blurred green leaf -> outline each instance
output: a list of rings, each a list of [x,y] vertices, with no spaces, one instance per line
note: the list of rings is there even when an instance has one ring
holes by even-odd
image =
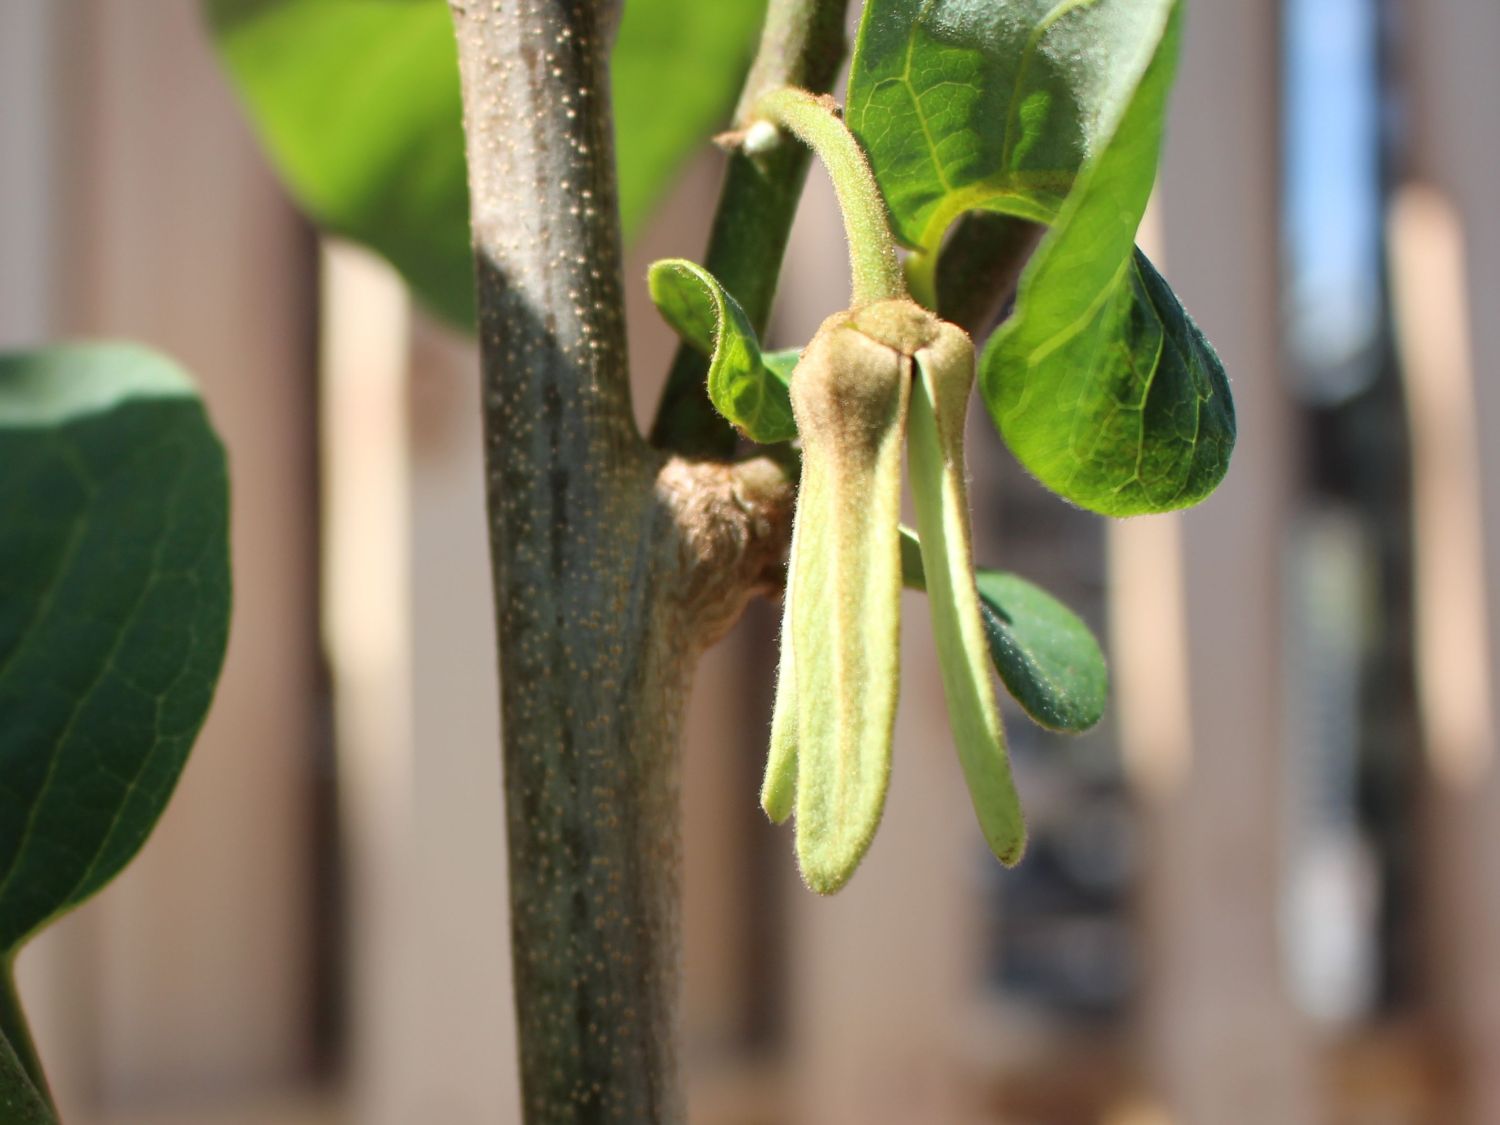
[[[1052,225],[1021,276],[1014,312],[990,341],[980,364],[981,389],[992,417],[1017,457],[1042,483],[1075,503],[1106,514],[1125,515],[1187,506],[1210,493],[1226,471],[1235,431],[1228,385],[1218,358],[1159,275],[1131,245],[1154,181],[1179,35],[1178,0],[1095,0],[1090,4],[1045,0],[868,0],[850,80],[848,121],[868,151],[900,236],[918,251],[908,265],[915,292],[931,304],[938,249],[951,222],[967,210],[991,210]]]
[[[0,787],[0,964],[7,964],[28,936],[105,886],[142,846],[172,791],[211,701],[225,647],[230,607],[227,486],[224,454],[188,378],[167,360],[135,346],[77,345],[0,356]]]
[[[373,247],[403,274],[427,306],[456,324],[473,326],[474,304],[460,89],[450,13],[444,0],[204,0],[221,54],[272,160],[300,205],[326,230]]]
[[[1100,720],[1107,702],[1109,677],[1101,648],[1087,625],[1064,604],[1038,586],[1010,572],[976,568],[975,579],[990,658],[1008,691],[1033,721],[1049,729],[1075,733],[1089,729]],[[903,583],[915,589],[926,589],[925,576],[918,537],[908,529],[902,528]]]
[[[223,58],[273,161],[299,202],[323,228],[372,247],[399,268],[423,302],[456,325],[473,327],[474,305],[460,89],[450,14],[445,0],[203,0]],[[627,236],[639,228],[687,156],[724,123],[748,64],[764,10],[764,0],[706,4],[691,0],[629,0],[612,59],[621,207]]]
[[[627,238],[638,230],[664,196],[685,160],[717,131],[725,128],[754,53],[765,12],[766,0],[627,0],[611,63],[622,219]]]
[[[790,348],[764,353],[762,359],[766,366],[781,382],[789,384],[796,366],[800,359],[802,349]]]
[[[652,298],[664,318],[691,345],[710,356],[707,391],[716,409],[751,440],[763,443],[788,442],[796,433],[788,390],[790,374],[786,352],[764,357],[746,313],[709,272],[696,264],[679,258],[655,262],[647,277]]]

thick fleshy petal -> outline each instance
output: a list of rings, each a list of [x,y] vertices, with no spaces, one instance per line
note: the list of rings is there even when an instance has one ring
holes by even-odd
[[[879,822],[887,790],[899,680],[899,612],[901,577],[898,531],[902,444],[911,385],[911,359],[854,328],[848,313],[828,320],[805,352],[792,380],[792,400],[803,448],[803,472],[796,519],[797,550],[791,575],[788,614],[795,680],[797,853],[804,879],[818,893],[834,893],[848,880],[867,850]]]
[[[965,482],[963,431],[974,375],[973,349],[968,337],[955,327],[944,324],[936,340],[916,353],[917,378],[911,397],[908,440],[910,477],[920,536],[922,561],[951,728],[975,810],[989,847],[1004,864],[1015,865],[1024,850],[1026,830],[1010,768],[1000,716],[995,697],[982,618],[974,580],[971,537]]]

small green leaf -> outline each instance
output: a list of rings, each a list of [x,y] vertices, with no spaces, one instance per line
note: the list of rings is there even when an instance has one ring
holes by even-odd
[[[981,208],[1052,225],[1021,276],[1014,313],[990,341],[980,366],[981,389],[991,415],[1019,460],[1048,487],[1083,507],[1118,516],[1190,505],[1207,495],[1224,475],[1235,435],[1228,384],[1216,355],[1161,278],[1131,244],[1153,184],[1179,36],[1179,0],[1095,0],[1085,3],[1044,0],[869,0],[849,81],[849,123],[865,146],[902,238],[917,251],[907,264],[914,291],[929,304],[936,300],[936,254],[951,223],[962,213]]]
[[[53,1122],[56,1113],[50,1089],[27,1024],[15,984],[14,973],[15,953],[0,954],[0,1110],[13,1111],[22,1122]],[[0,1112],[0,1122],[10,1122],[14,1118]]]
[[[1003,684],[1031,719],[1047,729],[1076,733],[1089,729],[1101,719],[1108,697],[1108,672],[1100,646],[1086,624],[1065,605],[1043,589],[1011,572],[976,568],[975,579],[989,654]],[[926,590],[925,577],[917,534],[903,527],[901,548],[904,583],[910,588]]]
[[[935,342],[916,352],[917,376],[911,397],[908,443],[908,465],[934,635],[953,737],[978,821],[994,855],[1007,865],[1018,863],[1027,841],[1025,824],[1011,772],[1000,715],[993,690],[982,615],[974,581],[962,435],[973,381],[974,360],[971,342],[963,332],[947,324]]]
[[[753,328],[743,310],[708,271],[688,260],[672,259],[654,262],[647,277],[651,294],[661,314],[685,340],[711,357],[708,375],[708,393],[716,409],[751,440],[767,444],[788,441],[797,434],[788,390],[791,369],[796,363],[796,352],[763,356]]]
[[[188,378],[167,360],[136,347],[78,345],[0,356],[0,771],[0,964],[6,964],[29,935],[105,886],[139,849],[165,806],[210,703],[225,647],[230,604],[225,457]]]
[[[322,227],[371,247],[396,265],[425,304],[457,325],[473,328],[474,302],[460,85],[450,12],[445,0],[203,0],[222,56],[270,156],[298,201]],[[664,193],[685,158],[724,123],[746,69],[764,9],[764,0],[720,4],[686,0],[630,0],[611,56],[621,209],[627,235],[637,230]]]
[[[1012,573],[983,569],[975,571],[989,653],[1008,691],[1035,722],[1054,731],[1081,732],[1095,725],[1103,715],[1108,695],[1108,672],[1097,639],[1077,615],[1041,588]]]

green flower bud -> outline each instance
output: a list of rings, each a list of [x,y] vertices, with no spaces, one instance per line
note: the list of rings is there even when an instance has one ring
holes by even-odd
[[[762,806],[777,823],[796,811],[797,854],[805,882],[820,894],[842,888],[864,856],[880,821],[888,785],[899,679],[901,445],[909,425],[910,470],[933,621],[955,740],[985,836],[1003,862],[1014,863],[1024,846],[1024,830],[1007,760],[973,575],[963,462],[963,426],[974,375],[973,349],[966,334],[905,299],[873,303],[828,319],[804,352],[791,380],[791,401],[802,446],[803,464],[787,582],[778,687]]]

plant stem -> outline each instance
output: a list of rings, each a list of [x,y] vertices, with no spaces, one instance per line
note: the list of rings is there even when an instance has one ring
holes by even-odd
[[[754,159],[737,150],[730,155],[704,265],[736,298],[759,334],[765,331],[793,219],[810,161],[810,153],[801,145],[785,145]],[[789,85],[823,93],[831,88],[846,49],[844,30],[848,0],[770,0],[760,45],[743,90],[736,119],[738,127],[749,125],[754,104],[765,92]],[[676,354],[651,432],[651,444],[687,455],[725,459],[734,454],[737,438],[733,427],[713,410],[704,388],[708,360],[686,344]]]
[[[681,711],[697,655],[732,623],[751,593],[774,587],[790,534],[790,481],[765,458],[735,466],[691,464],[648,448],[633,423],[626,358],[620,244],[606,60],[613,5],[584,0],[450,0],[459,50],[476,264],[488,505],[499,652],[513,959],[524,1117],[529,1125],[613,1121],[642,1125],[676,1125],[685,1115],[675,1060],[680,848],[677,741]]]
[[[789,87],[770,92],[756,101],[756,113],[791,132],[816,152],[831,177],[842,211],[849,248],[854,307],[908,295],[897,255],[884,201],[862,148],[842,120],[832,99]]]
[[[679,840],[676,803],[675,731],[685,679],[681,663],[651,645],[664,615],[652,545],[660,520],[652,484],[659,462],[641,443],[632,418],[626,362],[620,244],[607,77],[608,18],[598,3],[515,0],[496,6],[453,2],[462,76],[478,294],[488,497],[498,633],[514,974],[525,1121],[535,1123],[586,1121],[677,1122],[683,1117],[675,1054]]]
[[[32,1115],[20,1117],[21,1122],[47,1122],[55,1119],[56,1109],[40,1060],[26,1022],[14,981],[14,965],[0,958],[0,1053],[9,1047],[31,1087],[29,1092],[18,1080],[13,1090],[7,1078],[7,1060],[0,1058],[0,1109],[6,1109],[12,1100]],[[41,1104],[37,1106],[26,1105],[39,1099]]]

